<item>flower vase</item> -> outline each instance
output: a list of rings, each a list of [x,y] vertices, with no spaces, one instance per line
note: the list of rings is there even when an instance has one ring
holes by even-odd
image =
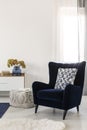
[[[20,76],[21,74],[21,70],[20,66],[14,66],[12,71],[12,75],[16,76]]]

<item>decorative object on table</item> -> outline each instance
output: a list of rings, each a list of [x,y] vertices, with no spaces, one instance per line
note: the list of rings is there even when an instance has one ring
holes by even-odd
[[[16,107],[26,108],[30,108],[34,107],[33,98],[33,97],[31,89],[27,88],[23,89],[15,90],[11,90],[10,93],[10,105]]]
[[[10,76],[11,75],[10,71],[2,71],[1,74],[1,76]]]
[[[0,103],[0,119],[2,117],[9,107],[11,105],[8,103]]]
[[[12,71],[12,75],[17,75],[17,76],[21,75],[21,70],[20,66],[16,66],[18,65],[14,66]]]
[[[22,68],[26,68],[25,62],[22,60],[12,59],[8,59],[7,64],[8,67],[12,67],[13,65],[12,75],[17,75],[17,76],[21,75],[21,69]],[[21,68],[20,68],[20,67],[21,67]]]

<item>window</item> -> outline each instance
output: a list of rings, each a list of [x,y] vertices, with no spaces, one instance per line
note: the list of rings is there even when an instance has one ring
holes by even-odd
[[[59,44],[60,44],[60,61],[69,62],[76,62],[80,61],[84,59],[84,48],[85,32],[85,27],[84,29],[85,23],[84,8],[80,8],[78,11],[77,7],[61,7],[58,11],[58,20],[57,24],[59,24],[58,28],[57,29],[58,34],[57,32],[58,37],[57,35],[59,41],[56,42]]]

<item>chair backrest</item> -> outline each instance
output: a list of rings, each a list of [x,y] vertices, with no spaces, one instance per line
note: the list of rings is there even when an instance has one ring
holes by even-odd
[[[84,60],[83,62],[73,63],[61,63],[49,62],[49,83],[52,88],[54,88],[57,76],[58,70],[58,68],[77,68],[78,69],[74,83],[74,85],[81,86],[82,90],[83,88],[84,82],[85,68],[86,63]]]

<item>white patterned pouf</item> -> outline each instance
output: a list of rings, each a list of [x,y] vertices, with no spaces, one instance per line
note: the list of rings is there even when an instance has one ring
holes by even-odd
[[[10,105],[16,107],[20,107],[25,108],[34,107],[33,98],[32,91],[29,89],[23,89],[21,90],[11,90],[10,93]]]

